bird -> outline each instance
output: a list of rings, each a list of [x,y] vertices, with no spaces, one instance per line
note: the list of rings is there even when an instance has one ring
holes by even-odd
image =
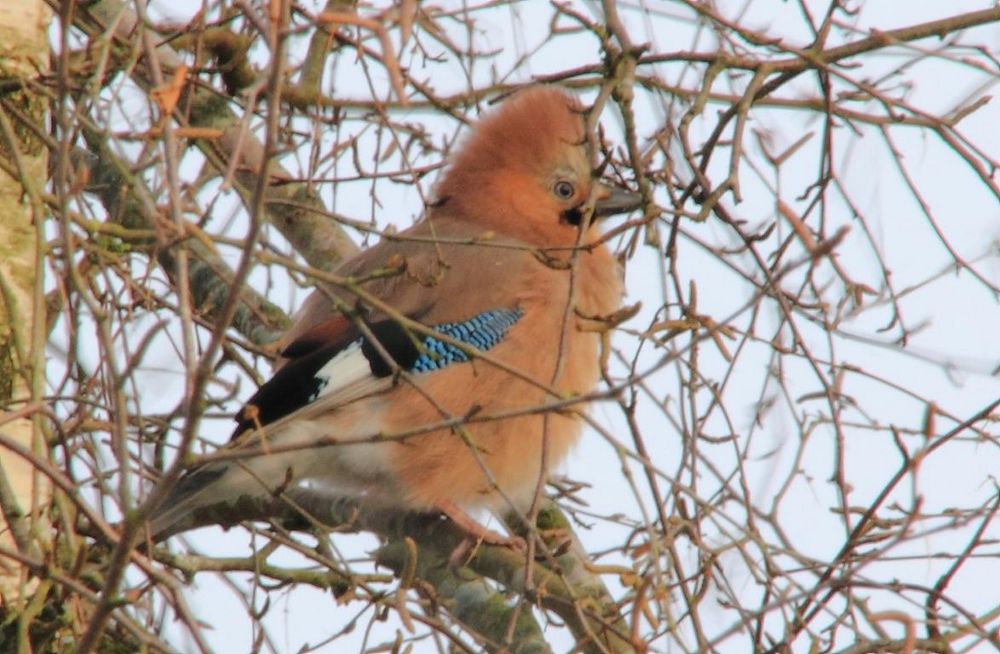
[[[199,510],[248,497],[268,497],[293,484],[306,485],[377,508],[445,514],[470,536],[497,543],[509,542],[472,517],[474,513],[526,510],[549,471],[566,457],[582,431],[582,407],[572,401],[593,391],[600,379],[601,337],[598,325],[619,309],[623,294],[622,267],[602,239],[599,218],[638,209],[639,194],[602,181],[588,152],[584,105],[575,95],[557,86],[537,85],[522,88],[480,117],[449,157],[422,219],[341,264],[304,302],[283,342],[279,367],[236,416],[237,427],[222,454],[185,472],[150,515],[150,530],[157,541],[186,529]]]

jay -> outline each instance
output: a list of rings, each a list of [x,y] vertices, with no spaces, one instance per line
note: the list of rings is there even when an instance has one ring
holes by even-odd
[[[506,540],[471,519],[468,511],[527,509],[550,468],[565,456],[582,430],[578,407],[566,408],[566,399],[591,391],[600,379],[600,335],[592,323],[617,311],[622,293],[620,269],[595,226],[595,218],[638,208],[636,194],[611,188],[594,177],[580,101],[558,88],[538,86],[521,90],[480,120],[451,158],[423,221],[352,258],[335,271],[345,283],[318,288],[306,301],[284,342],[283,363],[237,416],[231,459],[215,459],[186,472],[151,517],[151,532],[159,539],[182,530],[196,510],[245,497],[268,496],[292,484],[309,484],[378,509],[444,512],[469,534],[495,543]]]

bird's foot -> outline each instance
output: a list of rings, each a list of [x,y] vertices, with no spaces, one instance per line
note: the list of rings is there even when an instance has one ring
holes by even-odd
[[[517,536],[507,536],[485,529],[482,536],[467,534],[451,553],[448,559],[449,566],[454,568],[463,566],[470,561],[481,544],[497,545],[510,548],[520,553],[526,552],[527,548],[525,540]]]
[[[483,544],[507,547],[519,552],[524,552],[528,549],[525,540],[518,536],[507,536],[486,528],[470,516],[463,510],[452,502],[445,500],[437,503],[437,508],[458,526],[466,535],[449,556],[449,564],[456,567],[467,562],[470,556],[479,545]]]

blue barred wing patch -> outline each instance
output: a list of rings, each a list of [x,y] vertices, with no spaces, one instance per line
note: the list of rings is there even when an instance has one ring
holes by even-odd
[[[519,308],[498,308],[488,310],[464,320],[428,326],[433,333],[417,333],[407,329],[394,320],[384,320],[366,325],[375,342],[364,335],[336,340],[324,346],[314,347],[302,356],[295,356],[252,396],[246,407],[253,407],[254,411],[241,411],[236,417],[238,424],[233,437],[257,425],[266,425],[291,414],[323,396],[364,388],[373,381],[391,376],[399,369],[414,373],[434,372],[452,364],[470,361],[471,356],[461,348],[434,336],[440,334],[482,352],[488,351],[504,340],[512,326],[522,318],[523,310]]]
[[[413,333],[392,319],[368,325],[379,347],[363,337],[326,357],[313,376],[307,402],[311,402],[322,396],[371,378],[383,378],[393,374],[394,369],[385,358],[384,351],[400,369],[415,373],[426,373],[442,369],[452,364],[470,361],[471,356],[462,348],[432,335]],[[521,308],[501,308],[486,311],[465,320],[428,326],[432,331],[483,352],[490,350],[503,340],[509,330],[524,314]]]
[[[522,317],[523,311],[519,308],[490,310],[463,321],[439,324],[432,327],[433,331],[437,332],[481,351],[488,351],[502,341],[511,327]],[[469,355],[459,347],[430,336],[425,336],[421,343],[423,352],[409,367],[410,371],[420,373],[438,370],[454,363],[469,361]]]

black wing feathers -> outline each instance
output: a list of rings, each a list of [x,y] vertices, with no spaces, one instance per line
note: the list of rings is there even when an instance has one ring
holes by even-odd
[[[238,424],[234,436],[254,426],[264,426],[288,415],[318,398],[330,384],[335,389],[369,375],[375,378],[386,378],[398,369],[416,373],[426,373],[469,360],[468,348],[459,347],[433,334],[417,334],[392,319],[367,323],[364,331],[351,324],[348,330],[341,321],[339,330],[335,330],[333,322],[322,325],[305,339],[306,344],[292,343],[283,354],[292,358],[253,396],[237,417]],[[498,308],[485,311],[461,321],[432,325],[432,331],[483,352],[490,350],[504,339],[508,331],[523,315],[521,308]],[[327,345],[316,337],[325,330]]]
[[[422,355],[416,336],[394,320],[385,320],[366,325],[379,346],[366,336],[362,336],[356,328],[333,344],[318,348],[314,342],[303,348],[294,343],[283,351],[284,356],[295,356],[299,351],[304,354],[292,359],[277,371],[274,376],[261,386],[236,416],[237,426],[233,433],[233,438],[247,429],[272,423],[315,400],[324,386],[330,381],[322,378],[319,373],[332,359],[351,348],[358,348],[367,361],[371,374],[379,378],[389,376],[395,370],[383,354],[387,355],[400,367],[407,370]]]

